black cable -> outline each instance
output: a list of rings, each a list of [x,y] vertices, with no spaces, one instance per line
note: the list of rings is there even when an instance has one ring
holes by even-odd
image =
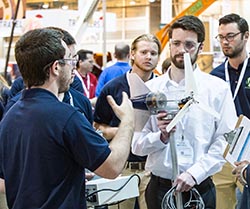
[[[91,193],[86,196],[87,202],[89,198],[94,195],[100,192],[108,191],[117,192],[123,189],[128,183],[132,178],[136,176],[138,179],[138,187],[140,184],[141,180],[139,175],[138,174],[134,174],[130,176],[130,177],[120,188],[116,189],[109,189],[111,188],[97,190]],[[103,205],[105,206],[118,204],[124,201],[124,200],[114,203],[108,204]]]

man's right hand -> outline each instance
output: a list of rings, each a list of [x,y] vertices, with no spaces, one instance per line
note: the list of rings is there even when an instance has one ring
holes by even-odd
[[[103,164],[96,169],[95,172],[98,175],[105,178],[116,178],[122,171],[128,158],[130,151],[131,147],[131,143],[134,131],[134,114],[133,110],[132,103],[128,98],[127,94],[123,91],[123,99],[121,105],[117,105],[115,101],[112,96],[107,96],[108,102],[116,115],[121,121],[115,135],[111,141],[109,145],[111,152],[110,154]]]
[[[107,98],[108,102],[116,115],[121,121],[125,118],[126,118],[127,122],[130,122],[134,124],[134,111],[132,106],[132,102],[129,100],[128,95],[124,92],[122,92],[123,99],[121,104],[119,107],[115,101],[112,96],[108,95]]]

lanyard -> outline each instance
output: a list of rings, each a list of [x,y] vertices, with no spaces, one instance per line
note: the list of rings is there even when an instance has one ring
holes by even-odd
[[[89,97],[90,99],[90,77],[88,73],[86,76],[87,84],[87,85],[86,87],[84,80],[83,82],[83,78],[82,80],[83,88],[85,93],[88,99]]]
[[[248,61],[249,56],[247,56],[247,57],[244,61],[242,69],[240,74],[239,79],[237,83],[235,91],[233,96],[233,100],[235,100],[236,97],[238,92],[244,76],[246,69],[246,68]],[[225,63],[225,75],[226,81],[229,85],[231,89],[230,83],[230,80],[228,68],[228,59]]]
[[[81,75],[77,70],[75,73],[75,74],[80,80],[82,84],[84,91],[84,93],[88,99],[90,96],[90,78],[89,74],[85,75],[88,77],[86,77],[87,81],[87,87],[85,84],[83,79]]]

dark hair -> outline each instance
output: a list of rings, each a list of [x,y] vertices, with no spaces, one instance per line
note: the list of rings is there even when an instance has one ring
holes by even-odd
[[[127,58],[130,52],[130,46],[127,44],[123,43],[119,43],[115,45],[115,50],[114,52],[115,56],[118,60],[122,60]]]
[[[219,19],[219,27],[222,24],[237,23],[238,27],[239,31],[244,34],[247,31],[249,31],[249,27],[247,21],[243,18],[236,14],[232,13],[227,15],[226,15],[223,17]]]
[[[171,40],[172,36],[172,33],[174,29],[180,28],[184,30],[191,31],[195,32],[197,34],[198,38],[198,42],[203,42],[205,39],[205,28],[201,20],[198,18],[194,16],[190,15],[185,15],[176,20],[170,27],[168,31],[168,35]]]
[[[62,44],[63,35],[60,31],[56,30],[48,29],[45,28],[41,29],[36,29],[29,31],[20,37],[15,46],[15,57],[24,81],[27,87],[43,85],[49,77],[49,69],[53,63],[55,61],[59,59],[63,59],[65,53],[65,49]]]
[[[143,41],[153,42],[157,44],[158,48],[158,53],[160,56],[161,50],[161,44],[159,40],[155,35],[149,34],[143,34],[139,36],[135,39],[134,40],[131,45],[131,51],[137,50],[137,43]],[[134,60],[131,59],[131,65],[133,65],[134,61]]]
[[[78,69],[79,65],[79,60],[85,61],[87,58],[87,54],[93,54],[93,51],[89,50],[82,49],[77,52],[78,57],[78,61],[76,65]]]
[[[61,28],[51,26],[46,28],[50,29],[59,30],[63,35],[63,40],[67,45],[71,45],[76,44],[76,42],[73,36],[67,31]]]

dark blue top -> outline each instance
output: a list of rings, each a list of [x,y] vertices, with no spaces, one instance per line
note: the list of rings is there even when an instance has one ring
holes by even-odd
[[[114,79],[113,80],[107,83],[102,90],[97,100],[95,108],[94,117],[94,121],[101,124],[106,124],[112,127],[118,127],[120,123],[120,121],[116,116],[112,109],[108,103],[107,98],[106,100],[107,95],[111,95],[119,106],[122,102],[122,92],[127,92],[129,98],[130,96],[130,91],[128,82],[126,77],[126,73]],[[129,156],[128,161],[133,162],[139,162],[144,161],[146,160],[146,156],[143,157],[135,155],[134,155],[131,151]]]
[[[2,101],[0,101],[0,121],[2,119],[4,112],[4,106]]]
[[[238,117],[241,113],[249,118],[250,118],[250,62],[248,61],[246,69],[240,88],[234,101]],[[236,88],[237,82],[239,78],[241,70],[243,66],[243,63],[239,65],[238,69],[233,69],[228,62],[228,69],[229,73],[231,90],[233,95]],[[225,62],[224,62],[213,70],[212,70],[211,74],[221,78],[224,80],[226,79],[225,76]]]
[[[11,86],[9,94],[9,99],[13,98],[13,97],[25,88],[24,82],[22,76],[19,76],[19,77],[15,79]]]
[[[250,183],[250,165],[248,165],[246,169],[246,177],[247,185],[244,186],[243,194],[242,194],[240,203],[239,208],[240,209],[250,209],[250,185],[249,187]]]
[[[91,124],[93,124],[93,119],[92,106],[89,99],[84,95],[78,91],[71,87],[70,87],[69,91],[65,92],[63,100],[63,102],[70,104],[76,108],[76,110],[77,110],[85,115],[85,116],[90,123]]]
[[[6,87],[3,87],[2,90],[1,95],[2,99],[2,103],[5,108],[6,103],[7,104],[10,92],[10,89]]]
[[[9,99],[10,99],[16,95],[18,93],[25,88],[25,86],[22,76],[20,76],[16,79],[15,79],[11,86],[9,94]],[[73,82],[69,85],[73,88],[81,93],[83,93],[84,92],[81,81],[80,80],[77,76],[75,76]]]
[[[103,123],[108,125],[112,127],[118,127],[120,123],[120,121],[116,116],[111,107],[108,103],[107,98],[106,100],[107,95],[111,95],[119,106],[122,102],[122,93],[123,91],[127,93],[129,98],[130,96],[130,91],[128,83],[126,76],[126,74],[123,75],[118,77],[114,79],[105,85],[100,94],[97,100],[95,107],[94,117],[94,121],[98,123]]]
[[[106,159],[110,153],[109,144],[98,134],[94,130],[85,117],[70,105],[60,102],[51,92],[36,88],[38,89],[23,90],[22,97],[7,113],[0,124],[0,177],[5,179],[8,208],[17,209],[86,209],[85,190],[85,174],[84,169],[87,168],[91,171],[96,170]]]
[[[74,76],[74,80],[73,81],[70,85],[71,87],[83,94],[84,92],[83,86],[81,80],[76,76]]]
[[[93,119],[92,108],[91,104],[88,98],[81,93],[71,87],[70,87],[69,91],[65,92],[63,100],[64,103],[66,103],[70,104],[76,108],[80,113],[84,114],[87,119],[90,123],[91,124],[93,123]],[[20,92],[10,99],[4,109],[4,116],[8,111],[20,98],[22,94],[21,92]],[[73,101],[72,99],[73,97]]]
[[[22,93],[22,91],[18,91],[20,92],[16,93],[16,95],[10,98],[9,99],[4,109],[4,116],[8,111],[21,97]]]
[[[99,96],[101,91],[105,84],[109,82],[111,80],[125,73],[131,69],[131,66],[126,62],[119,62],[119,61],[114,64],[113,65],[106,68],[105,68],[98,79],[98,85],[97,83],[96,93],[95,93],[97,97]]]

